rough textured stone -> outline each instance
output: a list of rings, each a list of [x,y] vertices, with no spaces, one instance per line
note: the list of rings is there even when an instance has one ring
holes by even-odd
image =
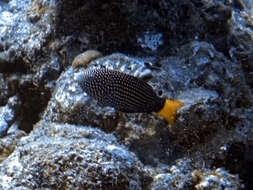
[[[6,104],[8,100],[8,98],[10,95],[7,82],[5,79],[5,77],[1,72],[0,75],[0,106],[2,106]]]
[[[5,160],[1,163],[0,176],[0,185],[1,189],[13,189],[17,188],[30,189],[104,189],[141,189],[141,184],[142,173],[141,169],[142,165],[135,156],[130,153],[124,146],[119,145],[116,138],[112,135],[103,133],[100,129],[93,129],[89,127],[75,126],[64,124],[49,123],[41,121],[35,127],[32,133],[27,137],[21,139],[19,143],[19,147]]]
[[[14,95],[18,96],[21,101],[21,108],[24,112],[20,112],[19,120],[21,120],[20,128],[26,131],[30,131],[32,129],[32,125],[38,121],[38,115],[47,103],[49,96],[49,90],[54,87],[54,80],[57,78],[60,71],[60,66],[57,57],[53,56],[46,44],[50,42],[49,36],[52,35],[53,29],[53,24],[56,12],[55,9],[55,5],[53,1],[33,1],[29,0],[21,1],[12,0],[10,1],[1,1],[0,4],[0,54],[0,72],[4,74],[4,83],[1,83],[0,101],[1,105],[7,104],[6,99]]]
[[[18,114],[20,107],[20,103],[17,97],[14,96],[14,97],[9,98],[8,102],[5,106],[1,107],[0,108],[0,137],[2,137],[6,135],[9,128],[15,121],[16,118],[19,113]]]
[[[29,65],[29,63],[34,62],[38,60],[36,55],[38,51],[42,52],[43,43],[45,43],[47,37],[51,31],[50,20],[51,14],[45,9],[51,6],[49,2],[45,1],[36,1],[26,0],[21,2],[14,0],[6,1],[1,12],[1,23],[0,27],[1,31],[0,40],[1,40],[0,63],[0,70],[10,72],[25,72],[29,68],[35,67],[37,63],[33,65]],[[36,17],[38,19],[33,19]]]
[[[27,135],[23,130],[19,130],[18,127],[19,126],[15,123],[10,127],[9,128],[8,132],[6,132],[6,136],[0,138],[0,162],[1,162],[7,158],[15,149],[16,148],[19,141],[21,137]]]
[[[203,171],[194,170],[190,163],[193,161],[183,158],[176,161],[176,163],[169,168],[163,168],[154,178],[154,180],[151,185],[151,189],[153,190],[168,189],[172,190],[195,189],[199,190],[210,189],[234,189],[232,190],[239,189],[243,189],[245,186],[241,185],[239,177],[235,175],[232,175],[225,170],[221,168],[214,170],[208,170],[204,168],[200,169]]]
[[[195,171],[192,173],[193,177],[199,182],[195,185],[195,189],[199,190],[210,189],[218,189],[222,188],[227,189],[243,189],[244,187],[244,186],[240,184],[240,180],[239,180],[238,176],[232,175],[225,170],[221,168],[219,168],[214,171],[208,171],[204,173],[200,173],[199,171]]]

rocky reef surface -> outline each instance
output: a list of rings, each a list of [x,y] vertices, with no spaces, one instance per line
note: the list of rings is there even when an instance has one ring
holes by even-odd
[[[0,189],[179,189],[252,189],[253,139],[253,98],[252,94],[253,80],[253,4],[251,0],[190,0],[110,1],[96,0],[92,1],[42,0],[0,0]],[[142,113],[128,114],[117,111],[113,108],[100,106],[80,88],[78,78],[88,68],[107,68],[128,73],[148,82],[160,96],[183,101],[185,105],[178,110],[176,122],[170,126],[161,118],[154,113],[150,114]],[[83,52],[87,52],[75,59],[77,67],[71,66],[75,57]],[[86,51],[92,49],[98,51]]]

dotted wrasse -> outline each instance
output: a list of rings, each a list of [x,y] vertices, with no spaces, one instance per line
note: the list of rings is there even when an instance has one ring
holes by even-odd
[[[147,83],[131,75],[122,72],[106,69],[88,69],[82,75],[78,77],[78,81],[82,89],[90,96],[96,99],[100,106],[107,106],[114,107],[116,110],[127,113],[148,113],[155,112],[159,115],[163,117],[167,120],[169,124],[173,124],[177,110],[184,104],[179,101],[175,101],[164,98],[159,97],[155,92],[151,86]]]

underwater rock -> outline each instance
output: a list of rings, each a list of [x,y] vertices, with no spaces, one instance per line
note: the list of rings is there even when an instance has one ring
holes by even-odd
[[[252,31],[251,27],[252,4],[250,0],[234,1],[227,1],[205,0],[201,1],[173,0],[169,1],[165,0],[159,1],[154,0],[146,1],[137,1],[131,0],[126,3],[122,0],[118,1],[102,2],[98,0],[91,2],[86,2],[79,0],[73,3],[63,0],[58,4],[59,19],[56,28],[57,33],[63,36],[74,36],[80,45],[79,52],[89,49],[97,49],[106,54],[116,52],[128,53],[136,55],[141,55],[146,54],[160,56],[174,55],[180,45],[196,40],[205,41],[213,44],[216,49],[228,56],[232,47],[240,49],[247,50],[245,40],[251,41],[248,35],[244,35],[247,30]],[[74,45],[68,48],[69,52],[77,53]],[[86,16],[83,16],[83,12],[86,12]],[[238,42],[238,47],[234,44]]]
[[[50,35],[52,28],[51,24],[54,12],[50,12],[53,6],[53,2],[41,1],[37,1],[26,0],[21,2],[14,0],[4,2],[5,6],[3,8],[0,12],[0,41],[1,45],[0,52],[0,71],[11,72],[28,72],[26,71],[32,69],[36,70],[35,64],[31,67],[30,62],[37,62],[38,66],[39,55],[36,53],[40,51],[40,55],[42,55],[43,43],[46,43],[46,38]],[[35,16],[34,14],[38,14],[38,10],[41,15],[40,20],[39,18],[35,19],[39,15]],[[39,7],[39,10],[33,8],[29,9],[29,7]]]
[[[95,69],[108,68],[108,69],[120,71],[135,76],[135,77],[143,79],[152,77],[152,71],[151,66],[149,66],[145,59],[143,59],[136,57],[127,56],[124,54],[119,53],[115,53],[108,56],[105,56],[99,59],[92,61],[88,66],[89,69]],[[83,68],[80,68],[77,72],[79,71],[82,72]]]
[[[12,0],[8,1],[0,1],[0,64],[1,81],[3,72],[4,82],[1,82],[0,93],[0,106],[6,105],[8,97],[17,96],[21,102],[21,106],[22,112],[20,112],[17,118],[21,124],[19,127],[28,132],[32,129],[32,125],[39,120],[39,115],[41,111],[47,103],[50,90],[54,87],[54,81],[58,76],[61,68],[58,61],[58,68],[53,64],[57,57],[51,55],[47,46],[51,38],[49,38],[53,31],[54,26],[53,24],[56,14],[54,1],[27,0],[21,1]]]
[[[19,129],[29,132],[32,130],[33,126],[40,118],[39,114],[40,114],[47,104],[50,97],[50,87],[44,85],[42,81],[38,82],[33,74],[29,74],[11,73],[13,74],[8,74],[5,81],[8,85],[9,96],[13,96],[18,98],[19,104],[19,111],[16,115],[15,120],[19,121],[18,122]],[[50,80],[50,77],[46,77],[48,78],[44,80],[45,82],[50,81],[45,84],[53,84],[50,86],[54,86],[54,81]]]
[[[7,134],[3,137],[0,138],[0,163],[8,157],[17,147],[19,141],[21,137],[25,136],[26,134],[23,130],[19,130],[18,128],[18,124],[16,122],[9,127]]]
[[[147,31],[149,32],[144,32],[143,34],[139,36],[137,40],[141,47],[145,49],[149,49],[153,51],[156,51],[162,44],[163,46],[163,38],[162,40],[163,35],[160,33],[153,32]]]
[[[5,77],[1,72],[0,74],[0,106],[2,106],[6,104],[10,95],[10,90],[8,88],[8,84],[6,80],[5,81]]]
[[[40,86],[41,86],[46,90],[53,90],[53,89],[55,86],[55,81],[58,77],[60,74],[62,69],[58,58],[56,56],[50,55],[51,57],[51,59],[49,63],[45,63],[41,65],[38,69],[38,70],[34,75],[32,79],[32,81],[35,85]]]
[[[178,190],[189,189],[193,189],[193,184],[191,175],[191,171],[194,169],[191,166],[191,160],[186,158],[182,158],[178,160],[175,163],[169,167],[164,167],[154,175],[153,181],[151,185],[151,189],[153,190],[168,189],[175,190],[180,189]]]
[[[20,104],[19,99],[15,96],[10,98],[9,98],[8,102],[5,106],[1,107],[0,108],[0,138],[6,135],[9,128],[15,121],[16,117],[18,114],[20,108]]]
[[[253,34],[253,18],[252,20],[253,10],[252,1],[248,0],[242,0],[226,1],[222,3],[218,3],[214,0],[208,1],[205,0],[202,10],[205,15],[206,23],[209,29],[208,32],[210,33],[205,36],[210,39],[208,40],[214,45],[216,49],[224,53],[225,55],[233,60],[233,62],[238,62],[242,67],[245,73],[246,81],[252,88],[253,84],[252,67],[253,42],[252,38]],[[212,37],[213,33],[217,37],[215,38]]]
[[[195,166],[192,165],[193,161],[188,158],[179,158],[174,164],[169,167],[165,167],[160,169],[154,177],[151,185],[151,189],[154,190],[167,189],[174,190],[195,189],[199,190],[210,189],[220,189],[222,188],[227,189],[231,189],[236,190],[243,189],[244,186],[242,185],[240,180],[238,176],[232,174],[221,168],[214,170],[203,168],[202,169],[200,165],[197,167],[201,168],[201,171],[194,169]]]
[[[63,124],[49,123],[41,120],[35,127],[29,136],[21,139],[19,143],[19,147],[5,160],[0,165],[0,188],[8,190],[17,188],[28,189],[63,189],[67,188],[72,189],[94,189],[141,189],[142,170],[141,172],[142,165],[135,156],[128,151],[125,147],[120,145],[115,137],[110,134],[106,134],[100,130],[88,127]]]
[[[197,184],[193,187],[197,190],[214,189],[221,189],[219,188],[228,189],[237,189],[239,190],[244,188],[244,184],[243,186],[240,182],[239,176],[233,175],[229,173],[225,170],[221,168],[219,168],[214,171],[210,171],[202,172],[196,170],[192,172],[192,176],[194,181],[197,181]]]
[[[245,80],[242,68],[237,64],[230,61],[223,55],[216,51],[210,44],[202,42],[194,42],[183,47],[181,50],[185,55],[187,54],[188,60],[182,60],[171,62],[165,66],[162,72],[168,70],[167,74],[170,79],[171,87],[176,86],[181,89],[181,93],[176,96],[179,100],[185,101],[185,105],[179,114],[179,122],[175,123],[173,134],[178,136],[176,144],[185,146],[186,150],[194,149],[202,143],[207,141],[211,137],[224,130],[235,130],[241,126],[241,122],[245,121],[244,116],[252,106],[253,101],[251,92]],[[230,139],[229,135],[222,139],[225,141]],[[249,127],[249,125],[245,125],[245,129]],[[182,68],[180,72],[180,67]],[[236,112],[240,110],[237,114]]]

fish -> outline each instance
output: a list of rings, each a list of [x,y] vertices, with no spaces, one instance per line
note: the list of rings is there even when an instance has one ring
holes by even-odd
[[[158,96],[151,86],[146,82],[138,78],[128,74],[119,71],[103,68],[99,69],[86,69],[85,71],[78,80],[81,87],[87,94],[97,100],[98,104],[103,107],[108,106],[112,107],[119,111],[126,113],[147,113],[156,112],[160,116],[166,119],[169,124],[173,124],[174,123],[177,110],[184,104],[180,101],[171,100],[167,98],[163,98]]]

